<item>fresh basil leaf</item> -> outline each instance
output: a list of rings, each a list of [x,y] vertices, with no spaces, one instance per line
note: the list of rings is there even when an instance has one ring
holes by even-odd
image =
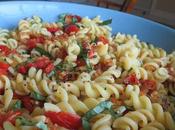
[[[80,52],[79,57],[83,59],[86,63],[86,67],[88,72],[92,71],[93,69],[90,63],[90,61],[88,57],[87,51],[83,49],[82,45],[80,44],[78,44],[80,48]]]
[[[106,20],[101,23],[98,24],[102,26],[104,25],[108,25],[112,23],[112,19],[107,19],[109,20]]]
[[[18,116],[16,120],[19,121],[20,125],[29,126],[33,126],[37,123],[35,122],[34,122],[25,118],[21,116],[19,116],[19,118]]]
[[[61,14],[60,16],[59,14],[58,21],[59,22],[60,22],[64,24],[65,22],[65,18],[67,14]]]
[[[16,110],[17,109],[21,109],[22,105],[22,102],[19,100],[18,100],[13,104],[12,109]]]
[[[74,23],[74,24],[78,22],[77,18],[75,17],[72,18],[72,23]]]
[[[86,130],[91,130],[90,127],[90,125],[88,121],[93,117],[99,114],[105,110],[107,109],[107,110],[111,109],[112,105],[112,102],[108,101],[104,101],[100,103],[96,106],[96,107],[90,110],[86,113],[82,119],[83,129]]]
[[[86,67],[88,72],[91,72],[93,69],[91,63],[90,65],[90,61],[88,57],[84,57],[84,59],[86,63]]]
[[[37,123],[36,126],[37,127],[42,130],[48,130],[48,128],[46,124],[42,121],[41,121]]]
[[[32,92],[31,95],[32,98],[36,100],[42,101],[45,100],[45,97],[36,92]]]
[[[44,55],[48,57],[52,57],[48,52],[43,49],[39,47],[36,47],[35,50],[37,51],[42,55]]]
[[[56,70],[60,70],[63,71],[64,69],[63,63],[61,63],[55,66]]]
[[[89,124],[88,120],[84,117],[83,116],[82,121],[83,129],[86,130],[91,130],[90,124]]]

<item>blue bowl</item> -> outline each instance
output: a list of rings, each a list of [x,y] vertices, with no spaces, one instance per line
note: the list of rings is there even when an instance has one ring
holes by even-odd
[[[132,34],[137,34],[139,38],[140,39],[147,42],[155,44],[155,45],[165,49],[170,52],[171,50],[172,52],[175,47],[175,30],[160,24],[139,17],[124,13],[112,10],[101,8],[83,5],[70,3],[55,2],[33,1],[18,1],[14,2],[0,2],[0,27],[2,28],[6,28],[10,29],[16,27],[19,20],[23,18],[32,16],[33,15],[37,15],[42,17],[44,21],[49,21],[49,22],[57,20],[57,18],[58,14],[65,13],[70,13],[77,14],[81,16],[85,16],[94,17],[100,14],[103,20],[111,18],[113,19],[113,21],[111,25],[113,30],[113,33],[121,32],[122,33]]]

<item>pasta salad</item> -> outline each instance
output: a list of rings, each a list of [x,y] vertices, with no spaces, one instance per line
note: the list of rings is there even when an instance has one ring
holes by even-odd
[[[169,54],[163,49],[156,47],[152,44],[140,41],[135,34],[133,36],[120,33],[113,35],[109,25],[113,19],[101,20],[99,15],[92,19],[71,14],[61,14],[56,22],[51,23],[45,22],[38,16],[27,18],[20,20],[17,27],[11,30],[4,29],[0,29],[0,130],[175,130],[175,51]]]

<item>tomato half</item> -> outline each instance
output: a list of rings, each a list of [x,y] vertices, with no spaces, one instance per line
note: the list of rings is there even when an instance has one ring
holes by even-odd
[[[47,111],[46,113],[45,111],[45,116],[49,118],[52,122],[68,129],[77,129],[81,127],[81,117],[77,115],[71,113],[65,112],[57,112]]]

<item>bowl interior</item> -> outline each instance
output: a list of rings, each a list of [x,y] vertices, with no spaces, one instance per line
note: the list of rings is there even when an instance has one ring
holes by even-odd
[[[134,34],[138,35],[139,39],[147,42],[152,43],[160,47],[165,49],[170,52],[171,51],[175,48],[175,30],[160,24],[135,16],[120,12],[96,7],[89,6],[77,4],[58,2],[48,2],[34,1],[36,2],[28,1],[18,1],[14,2],[0,2],[0,27],[2,28],[6,28],[11,29],[17,26],[18,21],[23,18],[28,17],[35,15],[42,17],[44,21],[52,22],[56,20],[57,20],[58,15],[62,13],[69,13],[76,14],[81,16],[85,16],[94,17],[98,15],[100,15],[101,16],[103,20],[111,18],[113,19],[111,26],[112,26],[113,32],[114,34],[118,32],[129,34],[133,35]]]

